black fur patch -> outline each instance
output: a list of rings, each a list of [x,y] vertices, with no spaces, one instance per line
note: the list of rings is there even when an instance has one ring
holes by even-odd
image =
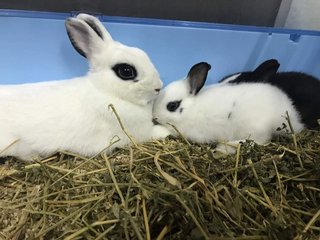
[[[320,117],[320,81],[314,77],[304,73],[294,72],[285,72],[276,74],[275,78],[270,81],[271,84],[281,89],[291,99],[297,110],[300,113],[302,122],[309,128],[315,128],[319,126],[317,121]]]
[[[280,65],[277,60],[271,59],[264,62],[253,71],[251,72],[244,72],[235,79],[228,82],[232,84],[251,83],[268,83],[282,90],[292,101],[298,113],[300,114],[302,123],[306,125],[307,128],[315,128],[319,126],[317,119],[320,119],[320,80],[308,74],[299,72],[284,72],[276,73]],[[228,78],[228,76],[220,81],[221,82]]]

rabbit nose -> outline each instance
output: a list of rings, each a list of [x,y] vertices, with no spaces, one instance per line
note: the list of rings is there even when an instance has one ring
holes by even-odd
[[[156,117],[152,119],[153,124],[155,125],[159,125],[160,123],[158,121],[158,117],[157,119]]]
[[[159,88],[155,89],[156,92],[159,93],[161,89]]]

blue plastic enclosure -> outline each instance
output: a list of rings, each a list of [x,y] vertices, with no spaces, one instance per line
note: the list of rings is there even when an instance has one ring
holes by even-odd
[[[320,32],[254,27],[178,21],[99,16],[114,39],[127,45],[139,47],[147,53],[158,70],[165,84],[184,77],[192,65],[201,61],[206,61],[211,64],[212,68],[208,76],[208,83],[216,82],[226,75],[241,71],[252,70],[263,61],[272,58],[278,59],[281,64],[280,71],[302,71],[320,78]],[[1,52],[0,69],[0,84],[11,84],[66,79],[80,76],[86,74],[88,67],[86,60],[75,51],[70,43],[65,30],[64,20],[74,14],[68,14],[24,11],[0,10],[0,28],[1,32],[0,39]]]

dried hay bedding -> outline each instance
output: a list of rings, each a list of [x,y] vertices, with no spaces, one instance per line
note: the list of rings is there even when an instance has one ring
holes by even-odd
[[[205,144],[201,145],[190,143],[182,138],[153,142],[118,150],[109,156],[103,154],[92,159],[65,153],[60,153],[37,163],[23,163],[8,159],[1,165],[0,204],[0,239],[317,239],[320,235],[320,130],[307,130],[299,134],[276,139],[266,146],[257,146],[248,141],[242,144],[236,155],[215,158],[211,145]]]

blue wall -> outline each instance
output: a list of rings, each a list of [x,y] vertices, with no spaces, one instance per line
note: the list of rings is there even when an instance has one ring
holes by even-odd
[[[280,71],[303,71],[316,76],[320,78],[320,32],[310,31],[298,31],[281,29],[248,27],[164,20],[158,20],[112,17],[103,16],[102,20],[114,39],[128,45],[139,47],[146,51],[159,71],[162,79],[166,83],[184,77],[192,65],[200,61],[207,61],[213,66],[209,74],[209,84],[218,81],[221,77],[238,71],[251,70],[265,60],[271,58],[277,58],[281,64]],[[0,27],[1,31],[0,40],[1,51],[0,70],[0,84],[19,83],[63,79],[84,75],[88,68],[86,60],[75,51],[69,42],[64,25],[64,19],[71,15],[50,13],[11,11],[1,10],[0,15]]]

